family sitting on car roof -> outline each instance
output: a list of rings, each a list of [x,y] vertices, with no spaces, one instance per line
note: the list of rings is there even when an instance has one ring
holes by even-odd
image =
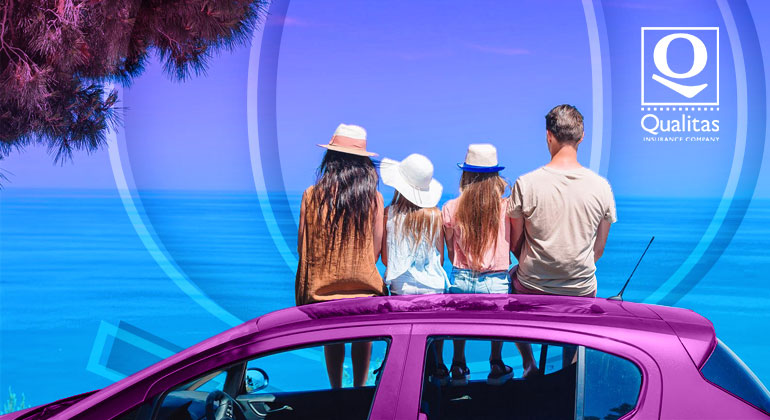
[[[546,115],[546,142],[552,159],[545,166],[518,177],[509,196],[505,196],[509,185],[501,176],[495,147],[490,144],[470,144],[461,167],[460,196],[445,203],[441,210],[437,209],[443,186],[433,178],[433,164],[424,156],[414,153],[400,162],[385,158],[379,163],[383,183],[396,189],[390,207],[384,208],[382,195],[377,191],[378,175],[371,157],[377,155],[366,150],[366,131],[359,126],[340,124],[328,144],[318,145],[327,149],[319,168],[316,183],[303,192],[298,235],[299,261],[296,278],[296,305],[302,305],[342,298],[388,295],[405,295],[439,293],[495,293],[546,294],[595,297],[597,288],[595,263],[603,253],[611,223],[616,221],[615,203],[608,181],[577,162],[577,149],[584,136],[583,117],[573,105],[558,105]],[[465,341],[455,340],[451,369],[445,368],[439,343],[432,378],[465,384],[469,374],[464,355]],[[369,342],[354,342],[351,349],[354,386],[363,386],[367,379],[371,349]],[[341,344],[324,346],[327,368],[332,388],[341,388],[345,347]],[[502,363],[502,342],[492,342],[488,383],[501,384],[512,376],[512,368]],[[517,344],[523,358],[524,377],[539,374],[529,344]],[[444,244],[453,267],[449,277],[443,268]],[[375,264],[381,258],[387,268],[384,281]],[[510,269],[512,252],[519,264]]]

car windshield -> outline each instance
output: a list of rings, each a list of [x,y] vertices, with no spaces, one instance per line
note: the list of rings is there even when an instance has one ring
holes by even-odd
[[[327,342],[263,353],[247,361],[201,375],[177,386],[161,397],[154,420],[212,420],[220,417],[216,410],[228,410],[229,403],[235,402],[231,418],[237,420],[318,418],[349,419],[365,419],[369,416],[379,381],[385,366],[390,337]],[[338,369],[332,370],[327,366],[329,360],[336,361]]]
[[[701,369],[703,376],[712,383],[770,414],[770,393],[754,373],[745,365],[741,359],[720,340],[717,340],[717,345],[712,354]]]

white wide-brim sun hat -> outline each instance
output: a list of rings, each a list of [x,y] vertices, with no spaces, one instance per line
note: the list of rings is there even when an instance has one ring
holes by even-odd
[[[418,206],[424,208],[436,207],[440,199],[443,189],[442,185],[433,178],[433,165],[427,157],[419,154],[411,154],[401,162],[384,157],[380,164],[380,172],[383,183],[394,188],[409,201]]]

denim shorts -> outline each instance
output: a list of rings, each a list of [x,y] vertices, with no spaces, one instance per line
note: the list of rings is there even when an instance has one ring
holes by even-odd
[[[507,271],[503,271],[481,272],[453,267],[448,293],[484,294],[489,293],[498,293],[505,294],[510,293],[510,278]]]

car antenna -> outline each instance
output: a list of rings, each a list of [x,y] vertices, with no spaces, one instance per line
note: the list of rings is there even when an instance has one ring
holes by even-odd
[[[652,236],[648,244],[637,263],[624,285],[618,294],[607,299],[610,300],[623,301],[623,294],[626,288],[635,272],[642,260],[650,246],[655,238],[656,237]]]

